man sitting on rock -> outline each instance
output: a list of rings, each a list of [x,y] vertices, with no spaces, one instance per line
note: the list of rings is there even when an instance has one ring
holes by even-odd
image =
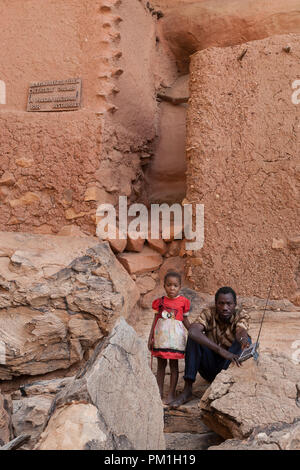
[[[215,293],[215,306],[203,310],[196,321],[189,327],[188,339],[185,354],[185,375],[184,373],[185,386],[183,391],[171,404],[171,406],[179,406],[188,401],[192,395],[192,386],[196,379],[197,371],[207,382],[212,382],[218,373],[222,370],[228,368],[231,362],[239,366],[241,365],[238,360],[241,351],[251,344],[251,339],[248,335],[249,321],[249,315],[241,309],[237,309],[236,302],[236,294],[232,288],[228,287],[222,287]]]

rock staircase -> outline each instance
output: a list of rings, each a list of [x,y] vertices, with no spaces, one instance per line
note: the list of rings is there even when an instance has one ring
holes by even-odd
[[[164,430],[165,434],[166,446],[167,450],[206,450],[208,447],[222,443],[224,439],[214,432],[209,429],[202,421],[201,412],[199,408],[199,398],[195,398],[186,404],[179,407],[175,410],[169,409],[165,409],[165,426]]]
[[[166,407],[164,410],[164,427],[166,446],[166,450],[204,450],[213,445],[217,445],[223,442],[223,438],[208,428],[203,422],[199,405],[200,399],[208,387],[209,384],[198,376],[193,388],[193,399],[187,403],[175,409]],[[183,378],[184,368],[184,360],[179,361],[179,372],[180,376],[177,388],[178,395],[183,390],[184,384]],[[167,369],[165,384],[165,397],[168,393],[169,373]]]
[[[212,431],[203,423],[199,406],[200,399],[208,387],[210,385],[198,375],[193,388],[193,399],[187,403],[175,409],[166,407],[164,410],[164,427],[166,446],[166,450],[206,450],[208,447],[222,443],[225,440],[220,436]],[[153,317],[153,313],[151,309],[146,309],[144,315],[135,327],[137,334],[147,341]],[[183,378],[184,368],[184,360],[179,360],[179,378],[177,390],[178,395],[183,390],[184,384]],[[170,376],[167,365],[166,374],[164,395],[167,396]],[[152,365],[152,371],[156,376],[156,370],[157,362],[154,357]],[[150,368],[151,366],[151,356],[149,351],[148,358]]]
[[[175,409],[165,408],[164,414],[165,426],[164,430],[167,450],[205,450],[210,447],[220,444],[225,440],[207,427],[203,422],[199,406],[199,401],[208,387],[208,383],[198,375],[193,388],[194,397],[190,402]],[[260,353],[274,351],[291,358],[295,361],[299,356],[299,352],[296,348],[299,343],[294,339],[300,337],[299,316],[299,307],[295,306],[286,300],[270,300],[268,306],[260,339],[261,339]],[[266,301],[264,299],[239,297],[239,304],[251,314],[250,332],[251,338],[257,338]],[[135,326],[138,335],[147,341],[153,317],[152,309],[143,309],[143,315]],[[183,389],[184,382],[182,378],[184,371],[184,360],[179,360],[179,380],[177,388],[178,395]],[[167,367],[164,393],[167,397],[169,378],[169,372]],[[194,301],[194,309],[191,313],[191,322],[195,319],[197,305]],[[156,360],[153,359],[152,371],[156,375]],[[149,352],[148,359],[151,365],[151,357]],[[284,328],[285,334],[281,335]]]

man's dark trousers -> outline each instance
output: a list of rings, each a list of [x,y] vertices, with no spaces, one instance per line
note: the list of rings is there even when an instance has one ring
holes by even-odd
[[[194,382],[198,371],[206,381],[212,382],[220,371],[228,368],[231,362],[230,360],[225,359],[207,347],[199,344],[190,338],[188,338],[185,354],[185,370],[184,379],[188,379]],[[242,351],[240,343],[236,340],[235,340],[227,351],[239,355]],[[251,343],[250,336],[249,339]]]

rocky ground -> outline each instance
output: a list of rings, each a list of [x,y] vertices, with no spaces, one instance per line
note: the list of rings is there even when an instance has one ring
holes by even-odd
[[[230,446],[251,445],[255,445],[256,423],[266,426],[294,426],[293,419],[298,416],[299,388],[298,370],[300,329],[298,319],[300,310],[287,300],[269,301],[260,341],[260,360],[257,366],[251,359],[239,369],[233,368],[219,375],[211,387],[199,375],[195,383],[193,400],[177,409],[162,408],[155,379],[156,359],[152,363],[146,345],[153,318],[151,301],[163,293],[162,281],[166,271],[184,261],[179,257],[168,257],[157,270],[131,276],[118,262],[107,243],[94,244],[94,237],[70,238],[22,234],[1,234],[0,238],[1,261],[0,320],[1,339],[6,348],[1,350],[0,439],[1,445],[20,435],[29,434],[30,438],[22,449],[59,447],[76,448],[155,448],[159,445],[168,449],[207,449],[233,437]],[[239,304],[250,313],[251,320],[250,335],[256,339],[266,300],[255,298],[239,298]],[[196,292],[184,284],[181,292],[191,300],[190,320],[194,321],[203,308],[213,302],[213,296]],[[138,415],[139,434],[132,434],[133,425],[123,430],[118,417],[123,414],[124,423]],[[95,391],[102,382],[113,389],[114,405],[109,398],[109,390],[103,390],[104,400]],[[72,436],[73,441],[59,442],[56,432],[57,427]],[[156,400],[143,412],[146,388]],[[154,428],[149,429],[148,418],[153,421],[154,405],[157,427],[164,436],[158,437]],[[177,392],[183,389],[184,360],[179,362],[180,375]],[[229,406],[235,396],[240,396],[238,409]],[[169,373],[167,369],[165,395],[168,391]],[[82,411],[91,418],[82,422]],[[119,316],[126,318],[128,323],[122,320],[116,328]],[[129,386],[126,404],[124,391]],[[286,446],[292,447],[298,444],[288,442]],[[137,252],[143,261],[144,253]],[[97,417],[102,415],[100,427]],[[110,365],[104,374],[108,360]]]
[[[293,346],[296,337],[300,339],[299,308],[294,306],[288,301],[271,301],[266,312],[260,340],[260,356],[258,364],[251,360],[243,364],[242,368],[230,367],[230,372],[234,378],[229,380],[232,387],[232,395],[228,395],[228,401],[236,402],[237,398],[241,400],[237,410],[240,421],[238,428],[249,421],[249,416],[252,415],[252,422],[248,426],[248,432],[236,434],[242,439],[254,430],[257,426],[269,423],[268,415],[271,422],[292,423],[299,413],[299,409],[296,404],[300,387],[297,381],[299,365],[295,365],[291,359],[296,359],[295,350]],[[224,401],[228,393],[228,379],[224,378],[216,392],[210,391],[214,389],[198,375],[193,391],[194,397],[190,402],[176,409],[165,409],[165,429],[166,445],[168,449],[183,449],[188,450],[215,448],[226,439],[235,436],[232,432],[234,416],[234,406],[227,405],[221,412],[220,416],[210,407],[208,411],[203,403],[207,403],[207,393],[224,394]],[[240,298],[240,303],[251,315],[250,334],[255,341],[259,330],[266,300],[254,298]],[[152,309],[146,309],[135,328],[138,334],[147,342],[149,332],[153,317]],[[212,297],[195,294],[193,305],[194,309],[191,314],[191,321],[195,320],[201,304],[212,301]],[[238,440],[226,441],[220,448],[231,449],[248,448],[248,442],[243,444]],[[184,360],[179,360],[180,375],[177,393],[182,391],[184,384],[182,377],[184,372]],[[224,430],[220,424],[231,410],[232,415],[228,419]],[[167,368],[165,388],[165,396],[168,391],[169,372]],[[156,359],[153,358],[152,371],[156,373]],[[286,443],[286,447],[292,448],[298,444]],[[284,409],[287,414],[280,414],[280,409]],[[290,398],[284,398],[290,389]],[[253,387],[257,389],[256,395],[252,393]],[[259,403],[259,409],[255,410],[255,403]],[[151,365],[150,353],[148,351],[148,360]],[[251,446],[255,448],[256,443],[251,441]],[[278,414],[274,411],[277,403],[277,407]],[[251,399],[252,406],[248,407]],[[244,416],[241,415],[244,408]]]
[[[299,449],[300,389],[299,374],[300,352],[300,293],[298,203],[299,162],[297,148],[297,108],[291,105],[290,83],[297,77],[300,25],[298,0],[261,1],[259,9],[253,0],[244,0],[238,9],[236,0],[201,0],[105,1],[95,16],[98,2],[84,1],[80,7],[90,12],[86,19],[79,9],[80,25],[75,23],[76,38],[85,38],[87,49],[80,44],[80,70],[84,70],[88,51],[99,50],[99,38],[104,53],[91,68],[89,83],[99,83],[95,99],[93,86],[84,87],[84,106],[91,101],[92,108],[51,120],[21,112],[25,89],[18,78],[30,82],[28,75],[46,73],[31,67],[45,62],[33,59],[20,77],[13,73],[6,89],[15,89],[2,115],[3,143],[0,189],[2,227],[16,232],[0,232],[0,447],[18,435],[30,435],[22,449],[271,449]],[[213,300],[213,296],[192,289],[210,291],[221,282],[247,286],[237,290],[264,296],[270,282],[272,259],[276,276],[271,298],[278,299],[287,294],[290,300],[270,300],[260,339],[259,359],[220,373],[212,385],[197,377],[192,401],[176,409],[163,408],[155,381],[156,364],[146,347],[153,316],[151,302],[163,294],[163,278],[170,268],[183,274],[183,294],[192,301],[191,321]],[[207,239],[202,255],[186,250],[186,240],[176,239],[183,231],[182,224],[172,224],[171,233],[156,241],[146,233],[136,241],[129,232],[123,240],[106,239],[105,243],[90,235],[102,218],[94,214],[100,201],[116,205],[119,194],[125,194],[131,202],[205,202]],[[251,338],[256,340],[266,300],[254,298],[239,298],[239,304],[251,314]],[[182,359],[177,393],[182,392],[184,364]],[[56,7],[54,17],[47,15],[47,24],[58,28]],[[4,43],[19,44],[5,34],[17,28],[5,28]],[[236,217],[238,207],[249,207],[240,221]],[[253,235],[261,214],[261,239]],[[10,23],[15,15],[6,7],[2,12]],[[28,38],[31,51],[36,39],[31,33],[18,38]],[[9,110],[15,99],[18,112]],[[134,47],[143,38],[143,49]],[[165,391],[167,395],[169,376],[167,371]],[[227,168],[231,165],[231,178],[227,178]],[[212,198],[208,201],[202,200],[202,193]],[[265,200],[266,204],[260,212],[259,204]],[[240,270],[233,264],[233,253]],[[248,260],[247,272],[242,260]],[[105,112],[112,113],[102,121]],[[247,154],[253,161],[244,161]]]

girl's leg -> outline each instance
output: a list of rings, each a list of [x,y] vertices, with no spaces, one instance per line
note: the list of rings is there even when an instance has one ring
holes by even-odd
[[[166,364],[167,366],[167,360],[159,357],[156,359],[158,360],[157,371],[157,378],[156,376],[158,386],[159,388],[161,398],[163,398],[163,390],[165,374]]]
[[[178,360],[176,359],[171,359],[169,360],[170,370],[170,387],[167,399],[164,404],[169,404],[176,399],[176,388],[178,380],[179,373],[178,370]]]

